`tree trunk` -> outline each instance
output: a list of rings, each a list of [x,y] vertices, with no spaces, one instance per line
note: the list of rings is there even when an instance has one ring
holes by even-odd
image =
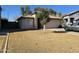
[[[45,27],[45,23],[43,26],[43,30],[47,29]]]

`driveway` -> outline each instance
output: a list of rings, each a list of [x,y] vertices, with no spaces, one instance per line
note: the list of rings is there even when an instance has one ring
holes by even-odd
[[[73,32],[67,32],[67,34],[76,35],[74,36],[79,36],[79,32],[75,32],[71,31]]]

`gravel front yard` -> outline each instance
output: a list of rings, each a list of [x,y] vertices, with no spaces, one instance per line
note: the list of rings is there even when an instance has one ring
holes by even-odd
[[[13,53],[18,52],[18,53],[21,52],[32,52],[30,53],[34,52],[32,53],[36,52],[34,53],[38,52],[42,52],[40,53],[47,52],[79,52],[79,36],[72,35],[67,33],[55,33],[52,31],[48,30],[42,31],[44,30],[31,30],[27,31],[17,32],[10,33],[9,37],[8,48],[7,52],[15,52]]]

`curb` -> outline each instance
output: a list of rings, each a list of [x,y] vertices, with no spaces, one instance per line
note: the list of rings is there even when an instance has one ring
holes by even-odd
[[[3,51],[3,53],[6,53],[7,52],[7,48],[9,36],[9,33],[7,33],[7,35],[4,46]]]

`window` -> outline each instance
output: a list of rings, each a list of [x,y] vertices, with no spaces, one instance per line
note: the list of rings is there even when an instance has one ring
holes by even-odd
[[[68,22],[68,19],[63,19],[67,22]]]
[[[74,19],[75,18],[70,18],[70,22],[73,23]]]
[[[79,26],[79,23],[78,24]]]
[[[79,19],[76,19],[76,21],[79,21]]]
[[[76,20],[77,25],[79,25],[79,19]]]

